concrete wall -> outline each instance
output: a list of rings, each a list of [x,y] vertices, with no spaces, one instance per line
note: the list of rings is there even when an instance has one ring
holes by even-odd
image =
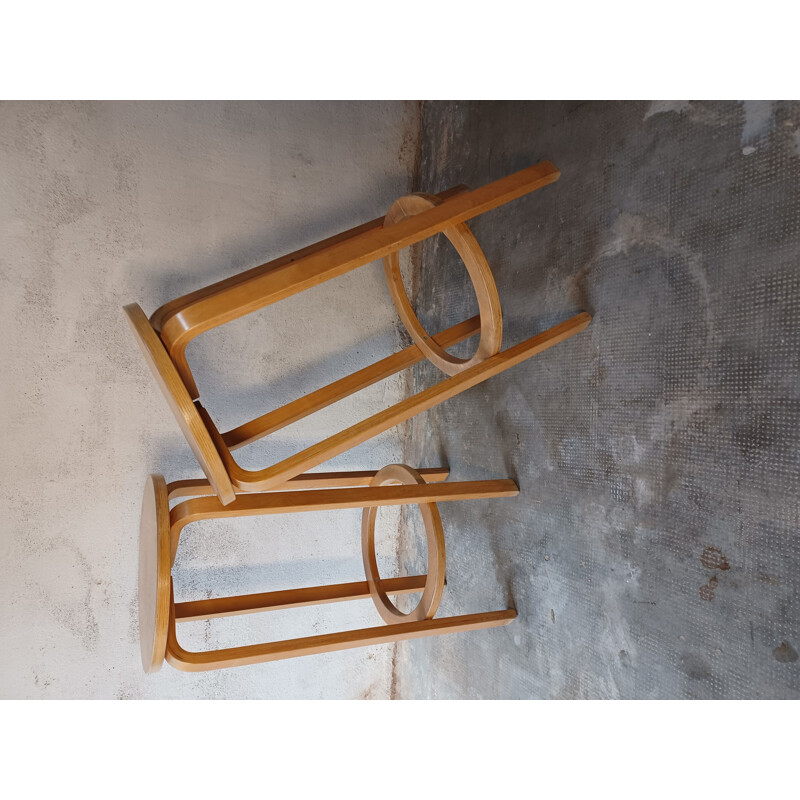
[[[400,696],[446,698],[800,698],[800,379],[800,103],[795,102],[425,103],[419,185],[424,192],[461,182],[475,187],[546,158],[562,170],[560,181],[470,222],[496,278],[504,315],[504,346],[511,346],[583,309],[594,315],[588,330],[411,421],[409,460],[446,457],[455,479],[513,476],[521,485],[518,498],[442,504],[449,578],[439,615],[515,606],[520,616],[508,628],[407,642],[398,647],[396,682]],[[474,296],[458,257],[435,239],[425,243],[417,308],[428,331],[437,331],[474,313]],[[420,387],[439,378],[430,363],[414,368]],[[404,567],[416,569],[420,552],[409,546]]]
[[[167,666],[151,677],[140,670],[137,624],[138,517],[145,474],[162,471],[168,480],[200,476],[199,468],[157,390],[127,327],[120,307],[135,300],[149,313],[169,299],[384,213],[395,197],[409,190],[418,133],[417,107],[410,103],[7,103],[0,105],[0,286],[2,353],[0,408],[4,420],[0,554],[0,696],[7,698],[249,698],[388,697],[394,650],[386,646],[198,675],[180,673]],[[223,428],[256,416],[396,349],[400,340],[380,265],[374,264],[203,336],[188,352],[205,405]],[[361,579],[359,512],[348,511],[199,524],[187,529],[174,571],[178,600]],[[350,604],[185,625],[181,634],[187,646],[214,648],[380,623],[368,600]],[[398,377],[241,452],[244,466],[264,465],[391,403],[404,391]],[[330,463],[355,468],[377,468],[400,458],[400,432],[391,432]],[[381,556],[388,565],[395,551],[393,537],[383,534]]]

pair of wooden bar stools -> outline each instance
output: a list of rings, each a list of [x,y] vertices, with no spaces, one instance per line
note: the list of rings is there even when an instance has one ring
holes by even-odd
[[[136,303],[124,308],[142,352],[177,421],[208,479],[166,483],[162,475],[149,475],[145,486],[140,529],[139,599],[140,641],[144,670],[154,672],[166,660],[176,668],[193,671],[235,666],[431,635],[505,625],[517,615],[513,609],[434,619],[445,581],[445,548],[437,501],[514,496],[519,490],[512,480],[443,483],[449,471],[437,468],[415,470],[405,465],[390,465],[376,471],[326,473],[309,470],[390,428],[576,334],[589,324],[591,317],[584,312],[500,353],[503,319],[497,290],[488,264],[465,221],[557,180],[560,173],[550,162],[542,162],[473,191],[459,186],[439,195],[414,194],[397,199],[386,216],[165,304],[148,319]],[[223,434],[203,407],[185,355],[186,346],[197,335],[378,259],[382,257],[392,298],[414,345]],[[363,507],[362,548],[366,581],[175,604],[171,573],[181,531],[187,525],[201,519]],[[206,652],[189,652],[179,645],[175,629],[178,622],[354,599],[371,597],[386,626]],[[240,467],[231,452],[427,358],[450,377],[272,466],[253,471]],[[404,290],[399,267],[399,250],[442,232],[462,257],[477,293],[479,315],[431,337],[420,324]],[[379,576],[374,550],[375,519],[378,506],[419,504],[428,541],[428,574],[385,580]],[[455,359],[446,348],[480,333],[478,347],[471,359]],[[408,615],[400,612],[387,595],[422,592],[420,602]]]

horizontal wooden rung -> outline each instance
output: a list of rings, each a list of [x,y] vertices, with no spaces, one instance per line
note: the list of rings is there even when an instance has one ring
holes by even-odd
[[[370,597],[369,586],[366,581],[303,588],[221,598],[175,603],[175,617],[177,622],[184,622],[291,608],[352,600],[365,599]],[[424,590],[426,575],[418,575],[381,580],[381,585],[386,594],[405,594]]]
[[[262,644],[203,652],[192,652],[184,650],[177,641],[174,622],[170,625],[166,656],[168,662],[175,668],[186,671],[200,671],[245,665],[405,640],[429,636],[508,625],[518,615],[514,609],[497,611],[394,624],[356,630],[326,634]]]
[[[173,530],[199,520],[212,518],[306,512],[338,509],[439,502],[483,498],[508,497],[516,496],[519,492],[517,485],[509,479],[431,484],[395,485],[240,494],[232,503],[223,506],[217,497],[202,497],[184,501],[173,508],[170,513]]]

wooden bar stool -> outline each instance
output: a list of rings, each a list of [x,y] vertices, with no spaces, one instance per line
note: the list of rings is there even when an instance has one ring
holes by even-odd
[[[554,165],[545,161],[470,192],[461,186],[439,195],[410,195],[395,202],[388,215],[165,304],[148,319],[138,304],[125,305],[125,312],[147,362],[170,407],[221,503],[234,503],[237,492],[266,492],[396,425],[578,333],[588,325],[592,317],[583,312],[500,353],[502,318],[496,287],[486,260],[464,221],[556,181],[560,174]],[[392,298],[414,342],[412,346],[222,434],[199,402],[199,393],[185,357],[186,345],[199,334],[378,259],[383,257]],[[271,466],[260,470],[245,470],[233,459],[232,451],[293,423],[314,412],[417,363],[427,357],[451,377]],[[480,314],[432,337],[422,328],[402,288],[397,251],[441,232],[447,236],[464,259],[475,286]],[[456,359],[445,349],[480,332],[480,340],[474,356],[468,360]]]
[[[517,616],[513,609],[434,619],[445,583],[445,547],[441,519],[435,502],[518,495],[518,487],[511,479],[444,483],[449,471],[445,469],[415,470],[405,465],[391,465],[376,472],[321,473],[299,476],[274,492],[237,495],[232,504],[223,505],[207,481],[184,481],[167,484],[162,475],[149,475],[145,485],[140,528],[139,597],[140,646],[144,671],[157,672],[165,659],[179,670],[198,671],[250,664],[426,636],[506,625]],[[179,603],[175,603],[171,569],[182,528],[199,519],[363,507],[362,548],[367,581]],[[206,652],[190,652],[181,647],[176,637],[176,623],[181,622],[365,598],[370,596],[388,625]],[[420,504],[428,542],[428,575],[381,579],[374,553],[374,528],[377,506]],[[402,614],[387,596],[421,591],[423,596],[413,612]],[[193,496],[169,509],[170,499]]]

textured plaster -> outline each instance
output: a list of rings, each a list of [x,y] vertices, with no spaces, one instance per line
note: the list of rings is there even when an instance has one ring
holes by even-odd
[[[162,472],[168,480],[200,476],[198,467],[154,384],[124,319],[122,304],[137,301],[147,313],[174,297],[380,215],[410,187],[418,137],[416,103],[114,103],[5,103],[0,106],[0,295],[3,350],[0,408],[4,417],[0,573],[0,696],[10,698],[345,698],[389,696],[393,648],[384,646],[205,674],[181,674],[167,665],[153,677],[142,674],[138,649],[137,608],[138,515],[146,473]],[[222,427],[238,424],[394,351],[401,341],[380,265],[374,264],[201,337],[188,350],[205,405]],[[198,524],[187,528],[174,570],[177,600],[362,579],[358,510]],[[180,634],[186,646],[218,647],[381,623],[369,601],[185,625]],[[264,465],[399,399],[404,383],[396,377],[272,437],[269,443],[240,451],[245,466]],[[331,462],[333,467],[378,468],[400,456],[400,433],[394,430]],[[390,513],[380,552],[388,570],[395,562]]]
[[[0,293],[3,355],[0,407],[5,415],[0,572],[0,696],[26,698],[574,698],[775,698],[800,696],[800,509],[797,488],[800,471],[800,104],[657,101],[650,103],[426,103],[418,152],[418,108],[413,104],[91,103],[9,103],[0,105]],[[179,479],[200,474],[127,329],[120,306],[136,300],[149,312],[168,299],[374,217],[410,187],[434,192],[459,183],[478,186],[546,157],[564,172],[559,183],[470,222],[494,270],[503,303],[506,347],[584,308],[595,315],[588,331],[331,462],[346,468],[375,468],[398,459],[425,466],[448,463],[455,480],[511,476],[521,485],[518,498],[441,504],[449,560],[441,616],[515,606],[520,617],[508,627],[197,675],[171,670],[144,677],[139,666],[136,614],[137,535],[141,487],[148,471]],[[374,264],[196,339],[188,353],[206,406],[222,428],[251,418],[403,345],[379,265]],[[190,526],[174,568],[179,600],[358,579],[362,573],[357,510]],[[189,647],[217,647],[380,623],[369,601],[185,625],[180,636]],[[443,377],[423,364],[239,453],[246,467],[269,463]],[[434,332],[476,312],[457,256],[438,236],[412,255],[409,283],[422,321]],[[386,574],[426,569],[418,510],[379,512],[379,563]]]

